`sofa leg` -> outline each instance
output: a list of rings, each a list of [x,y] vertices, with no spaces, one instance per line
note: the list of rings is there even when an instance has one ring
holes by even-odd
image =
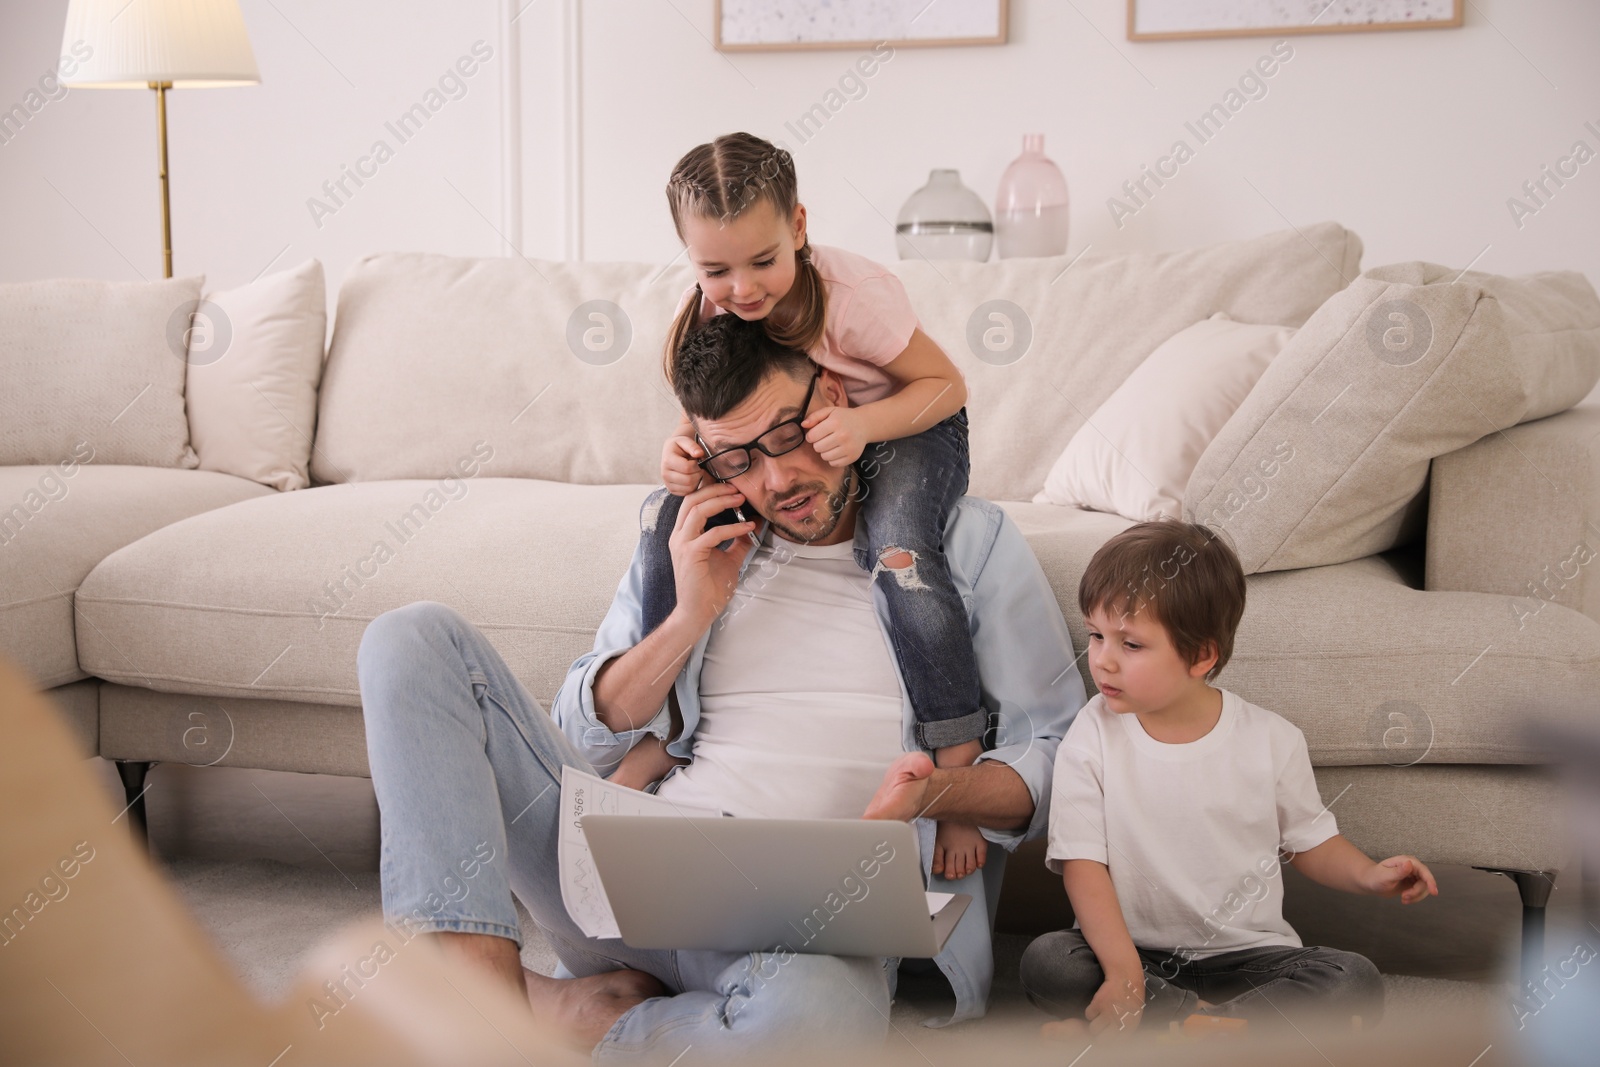
[[[147,774],[154,764],[152,761],[116,760],[115,765],[124,788],[127,805],[126,811],[135,840],[149,854],[148,828],[144,795],[147,789],[146,780]]]
[[[1518,870],[1487,867],[1477,869],[1506,876],[1512,880],[1517,887],[1522,904],[1520,975],[1524,985],[1534,981],[1543,965],[1543,949],[1545,925],[1545,909],[1558,872]]]

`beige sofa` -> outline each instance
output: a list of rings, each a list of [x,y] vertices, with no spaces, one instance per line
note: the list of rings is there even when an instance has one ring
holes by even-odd
[[[286,490],[216,470],[183,439],[141,460],[107,413],[78,413],[73,383],[49,393],[49,411],[17,394],[95,359],[106,338],[169,337],[160,307],[33,287],[0,287],[9,419],[0,469],[0,647],[71,715],[86,750],[119,762],[132,799],[151,763],[175,761],[360,776],[368,773],[354,657],[364,626],[381,612],[422,598],[450,603],[485,630],[532,693],[548,704],[571,661],[587,648],[637,540],[638,514],[676,410],[658,371],[661,335],[690,274],[685,268],[390,254],[363,259],[343,281],[327,362],[303,384],[316,421],[279,410],[309,455],[310,487]],[[1247,614],[1222,683],[1304,729],[1321,789],[1345,833],[1366,851],[1515,872],[1532,917],[1568,854],[1556,786],[1521,728],[1536,708],[1577,707],[1600,687],[1600,590],[1587,563],[1600,533],[1590,520],[1600,499],[1600,406],[1584,405],[1515,425],[1529,405],[1444,436],[1372,439],[1361,454],[1423,448],[1391,522],[1363,521],[1358,557],[1251,574]],[[1029,501],[1068,439],[1143,357],[1172,334],[1221,310],[1242,321],[1301,327],[1358,279],[1362,243],[1342,226],[1327,223],[1171,254],[897,265],[927,330],[960,364],[971,388],[972,494],[999,500],[1025,533],[1051,580],[1078,647],[1084,642],[1076,586],[1090,554],[1128,519]],[[62,368],[42,367],[26,350],[57,315],[96,318]],[[1600,375],[1600,327],[1510,316],[1522,338],[1533,328],[1565,338],[1568,371],[1586,358]],[[1507,341],[1463,330],[1453,355],[1495,366]],[[1000,309],[1013,345],[999,352],[970,342]],[[62,475],[69,430],[93,440],[95,458]],[[1285,487],[1239,513],[1280,520],[1295,494]],[[1494,296],[1468,282],[1434,282],[1481,311]],[[204,415],[191,388],[187,419]],[[1031,863],[1014,877],[1045,878]]]

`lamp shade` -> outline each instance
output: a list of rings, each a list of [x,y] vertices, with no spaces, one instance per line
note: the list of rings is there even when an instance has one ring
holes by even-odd
[[[151,82],[171,83],[174,88],[209,87],[258,84],[260,77],[237,0],[69,0],[62,50],[79,56],[86,44],[90,53],[72,76],[60,79],[73,87],[144,88]]]

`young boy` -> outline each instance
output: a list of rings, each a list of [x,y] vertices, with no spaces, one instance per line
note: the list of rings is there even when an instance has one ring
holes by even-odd
[[[1360,954],[1303,945],[1281,914],[1283,859],[1323,886],[1415,902],[1438,893],[1434,877],[1415,857],[1397,856],[1376,864],[1338,833],[1334,817],[1320,802],[1303,733],[1286,720],[1209,683],[1228,661],[1245,602],[1245,578],[1234,552],[1205,526],[1165,520],[1137,525],[1110,540],[1094,555],[1080,584],[1079,601],[1089,630],[1088,665],[1099,692],[1075,717],[1056,755],[1046,865],[1062,875],[1077,926],[1036,938],[1021,958],[1021,980],[1032,1002],[1068,1022],[1046,1024],[1045,1033],[1160,1026],[1195,1015],[1267,1020],[1313,1007],[1370,1024],[1381,1016],[1383,990],[1377,968]]]

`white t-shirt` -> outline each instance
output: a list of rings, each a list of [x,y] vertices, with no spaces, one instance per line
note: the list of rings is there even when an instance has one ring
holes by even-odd
[[[1278,850],[1303,853],[1337,834],[1335,819],[1320,802],[1303,733],[1280,716],[1223,690],[1220,720],[1206,736],[1186,744],[1167,744],[1150,737],[1134,714],[1113,712],[1098,694],[1076,716],[1056,753],[1046,865],[1059,874],[1066,859],[1090,859],[1106,864],[1133,944],[1139,948],[1181,951],[1194,959],[1250,947],[1303,944],[1281,915],[1283,889]]]
[[[881,783],[887,765],[903,753],[903,696],[889,648],[873,607],[870,576],[855,563],[852,542],[814,547],[785,540],[769,529],[762,547],[756,550],[727,609],[712,626],[699,679],[700,717],[693,739],[693,762],[670,773],[656,795],[719,809],[734,815],[781,818],[858,818]]]

